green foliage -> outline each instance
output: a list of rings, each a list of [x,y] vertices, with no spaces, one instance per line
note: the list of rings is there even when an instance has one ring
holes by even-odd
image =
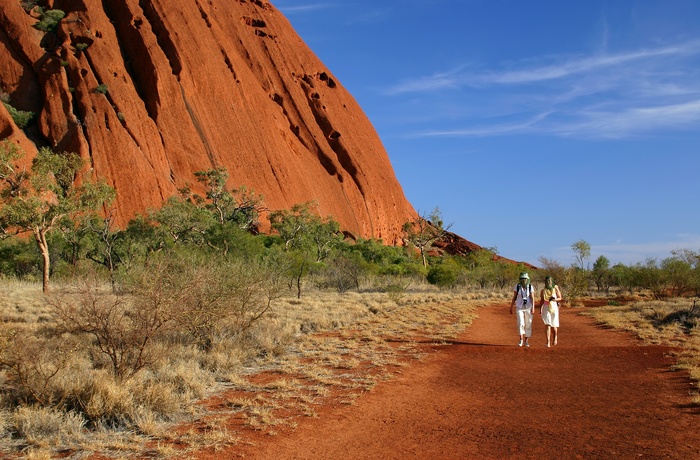
[[[636,286],[636,282],[633,268],[620,263],[619,263],[610,268],[610,278],[612,286],[615,286],[630,293],[631,293]]]
[[[442,288],[451,288],[456,286],[463,272],[462,266],[453,259],[449,257],[445,257],[438,263],[429,268],[427,275],[427,279],[430,284],[436,285]]]
[[[72,219],[81,214],[93,212],[102,204],[93,199],[88,178],[83,178],[83,186],[75,186],[75,180],[84,163],[78,155],[66,152],[56,153],[48,148],[41,148],[33,160],[30,172],[19,165],[18,161],[23,154],[16,145],[8,141],[0,143],[0,195],[2,207],[0,211],[0,226],[4,231],[31,232],[42,256],[43,264],[43,289],[47,292],[51,267],[51,256],[48,238],[48,234],[58,228],[67,219]]]
[[[324,219],[312,213],[310,209],[312,203],[296,204],[289,210],[276,211],[270,214],[271,227],[278,232],[286,250],[295,250],[309,254],[315,262],[322,262],[341,241],[343,237],[339,228],[339,224],[329,216]]]
[[[6,239],[0,239],[0,277],[15,277],[21,280],[32,279],[38,278],[40,274],[41,261],[37,253],[34,242],[29,240],[17,238],[8,238]]]
[[[575,306],[576,302],[588,292],[589,284],[589,278],[587,272],[575,266],[573,266],[565,271],[563,280],[561,280],[561,286],[565,292],[565,298]]]
[[[227,189],[228,173],[222,168],[197,172],[196,177],[206,188],[205,196],[194,195],[188,189],[167,200],[162,207],[132,220],[124,230],[115,227],[114,190],[103,182],[94,182],[83,178],[80,188],[74,184],[83,162],[76,155],[41,149],[29,170],[19,166],[22,154],[17,145],[6,140],[0,143],[0,195],[3,204],[0,219],[3,231],[22,230],[32,232],[48,272],[70,278],[86,271],[91,263],[101,276],[109,277],[116,292],[119,277],[146,265],[156,257],[176,251],[193,258],[223,257],[255,264],[273,260],[277,271],[286,277],[288,290],[295,289],[299,297],[307,279],[319,286],[343,292],[368,286],[406,285],[414,280],[427,281],[439,287],[452,287],[467,283],[482,288],[507,289],[522,271],[530,271],[534,284],[541,283],[545,275],[551,275],[571,302],[585,295],[593,282],[604,292],[614,286],[632,293],[636,289],[649,290],[657,297],[700,293],[700,255],[687,249],[659,262],[652,260],[630,267],[619,264],[611,268],[607,258],[600,256],[590,271],[583,268],[590,256],[590,245],[582,240],[572,245],[578,263],[567,268],[555,261],[540,257],[540,271],[498,258],[495,248],[485,248],[462,257],[432,256],[428,267],[426,250],[439,229],[445,230],[437,209],[429,216],[407,224],[406,230],[410,232],[423,228],[426,234],[413,233],[413,244],[406,247],[385,246],[380,240],[345,241],[338,223],[329,217],[323,218],[312,212],[315,203],[305,203],[270,213],[270,221],[274,234],[257,236],[253,229],[263,199],[247,193],[245,188]],[[27,250],[27,245],[9,239],[0,248],[0,276],[34,277],[42,260]],[[416,245],[422,245],[424,252],[416,251]],[[45,262],[52,259],[56,261],[52,267]]]
[[[206,242],[205,237],[215,222],[211,213],[180,197],[170,197],[161,209],[151,212],[149,216],[151,220],[157,224],[156,237],[160,240],[159,247],[171,246],[176,243],[189,244],[203,246]]]
[[[259,213],[264,208],[262,196],[256,194],[244,186],[229,191],[226,186],[229,176],[225,167],[195,172],[196,180],[206,186],[205,198],[194,194],[192,200],[197,204],[212,212],[221,224],[232,223],[243,229],[250,231],[257,229]]]
[[[469,278],[475,282],[482,289],[489,285],[493,285],[497,283],[499,266],[495,261],[495,251],[485,248],[470,253],[465,258],[465,266],[469,268]]]
[[[691,264],[686,261],[676,257],[671,257],[661,260],[660,268],[664,275],[663,277],[666,281],[667,294],[673,297],[679,297],[693,292],[697,292],[698,287],[697,280],[697,276]]]
[[[34,28],[45,32],[54,32],[58,26],[59,22],[65,17],[65,13],[61,10],[56,9],[46,10],[39,8],[39,21],[33,25]]]
[[[649,259],[642,264],[638,264],[625,270],[626,282],[633,287],[649,290],[657,300],[667,297],[676,297],[691,294],[697,295],[700,291],[700,268],[692,250],[684,253],[677,252],[671,257],[666,258],[659,262],[655,259]]]
[[[38,5],[38,0],[21,0],[21,4],[23,8],[26,12],[29,12]]]
[[[434,243],[444,236],[451,225],[445,227],[443,221],[441,213],[437,206],[428,216],[419,213],[417,218],[404,224],[402,228],[407,241],[418,249],[424,267],[428,268],[428,254]]]
[[[103,83],[101,84],[100,84],[92,90],[92,92],[100,94],[106,94],[108,91],[108,85]]]
[[[209,228],[205,236],[207,246],[224,255],[234,253],[243,258],[252,259],[257,257],[264,252],[266,239],[263,237],[257,237],[248,231],[233,223],[226,223],[222,225],[218,224],[214,225]]]
[[[23,129],[30,124],[33,120],[35,116],[34,112],[28,111],[22,111],[16,109],[7,102],[3,102],[4,107],[6,108],[16,125],[21,129]]]
[[[572,250],[573,250],[575,255],[575,259],[579,268],[583,270],[587,269],[586,265],[589,258],[591,254],[591,247],[589,243],[584,240],[579,240],[571,245]]]
[[[301,297],[302,278],[318,265],[326,259],[341,242],[343,237],[339,229],[339,224],[329,217],[324,219],[312,213],[310,209],[313,203],[296,204],[289,210],[279,210],[270,214],[271,227],[279,234],[279,239],[290,262],[288,274],[291,278],[290,286],[295,282],[297,289],[297,296]]]
[[[608,293],[611,283],[610,261],[604,256],[599,256],[594,263],[592,271],[591,276],[599,292],[603,290]]]

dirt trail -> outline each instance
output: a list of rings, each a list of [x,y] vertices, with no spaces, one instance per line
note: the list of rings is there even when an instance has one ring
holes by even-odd
[[[458,340],[405,369],[396,379],[379,385],[352,406],[319,411],[319,418],[302,420],[297,429],[264,439],[253,446],[236,446],[229,451],[199,458],[309,459],[653,459],[700,459],[700,410],[688,407],[690,383],[685,373],[671,371],[670,348],[658,346],[641,346],[629,335],[596,327],[590,318],[578,315],[574,309],[563,310],[560,344],[552,348],[544,347],[544,327],[537,317],[530,349],[517,347],[515,319],[509,315],[507,306],[480,308],[478,318]]]

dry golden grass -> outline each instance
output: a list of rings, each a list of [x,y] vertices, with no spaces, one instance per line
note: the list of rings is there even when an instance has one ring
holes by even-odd
[[[650,344],[660,344],[678,347],[681,351],[678,358],[678,363],[674,368],[686,370],[698,389],[693,393],[693,404],[700,405],[700,361],[700,304],[694,307],[693,299],[680,298],[664,300],[640,300],[624,305],[614,305],[594,308],[585,313],[595,318],[598,322],[614,328],[631,332],[638,336],[644,342]]]
[[[51,380],[55,393],[74,395],[80,394],[84,413],[66,412],[64,408],[14,407],[4,398],[0,400],[0,452],[16,452],[20,449],[33,458],[46,458],[57,447],[75,452],[75,459],[94,451],[117,459],[144,455],[165,458],[204,448],[216,449],[238,442],[239,430],[252,428],[273,435],[281,429],[294,429],[299,417],[316,417],[319,404],[330,403],[350,405],[381,382],[393,378],[408,363],[424,356],[430,346],[448,343],[472,322],[477,305],[503,301],[509,294],[480,291],[441,291],[427,285],[395,292],[337,292],[309,290],[299,300],[292,295],[278,300],[269,314],[243,335],[219,338],[207,351],[173,340],[157,343],[156,355],[163,358],[126,381],[116,382],[105,369],[95,368],[88,358],[77,353],[70,365],[70,378]],[[53,323],[52,310],[47,306],[39,284],[0,281],[0,328],[35,332]],[[228,426],[231,416],[243,420],[239,428]],[[207,402],[216,395],[221,404],[211,405]],[[78,349],[88,342],[76,342]]]

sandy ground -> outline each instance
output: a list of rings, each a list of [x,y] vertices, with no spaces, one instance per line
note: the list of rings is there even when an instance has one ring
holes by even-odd
[[[689,406],[691,383],[685,373],[671,371],[673,349],[661,346],[643,346],[630,335],[597,327],[590,318],[578,314],[579,309],[562,310],[559,346],[545,348],[544,326],[537,316],[531,348],[519,348],[514,317],[509,315],[507,305],[479,308],[479,319],[453,343],[439,347],[425,358],[404,368],[395,379],[382,383],[351,406],[330,406],[318,410],[318,417],[303,419],[297,427],[271,436],[251,435],[236,446],[214,452],[201,452],[193,458],[204,459],[246,458],[251,459],[431,459],[700,459],[700,409]]]

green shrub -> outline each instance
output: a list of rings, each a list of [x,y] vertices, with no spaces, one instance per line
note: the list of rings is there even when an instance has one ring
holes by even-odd
[[[34,28],[45,32],[53,32],[57,27],[59,23],[65,16],[65,13],[61,10],[53,9],[51,10],[42,10],[39,17],[39,21],[33,25]]]
[[[37,6],[38,2],[38,0],[25,0],[21,2],[23,9],[27,12],[31,12],[32,9]]]
[[[17,110],[8,103],[3,101],[3,104],[10,114],[13,119],[15,123],[20,129],[24,129],[33,119],[35,115],[34,112]]]
[[[107,84],[103,84],[105,83],[99,85],[92,90],[94,93],[105,94],[108,92],[108,88]]]
[[[442,288],[449,287],[454,287],[458,282],[461,271],[462,271],[459,265],[449,260],[447,260],[430,268],[427,275],[427,281],[431,284],[436,285]]]
[[[16,277],[20,279],[25,279],[32,278],[39,275],[40,259],[33,241],[16,238],[11,238],[0,241],[0,276],[7,277]]]

